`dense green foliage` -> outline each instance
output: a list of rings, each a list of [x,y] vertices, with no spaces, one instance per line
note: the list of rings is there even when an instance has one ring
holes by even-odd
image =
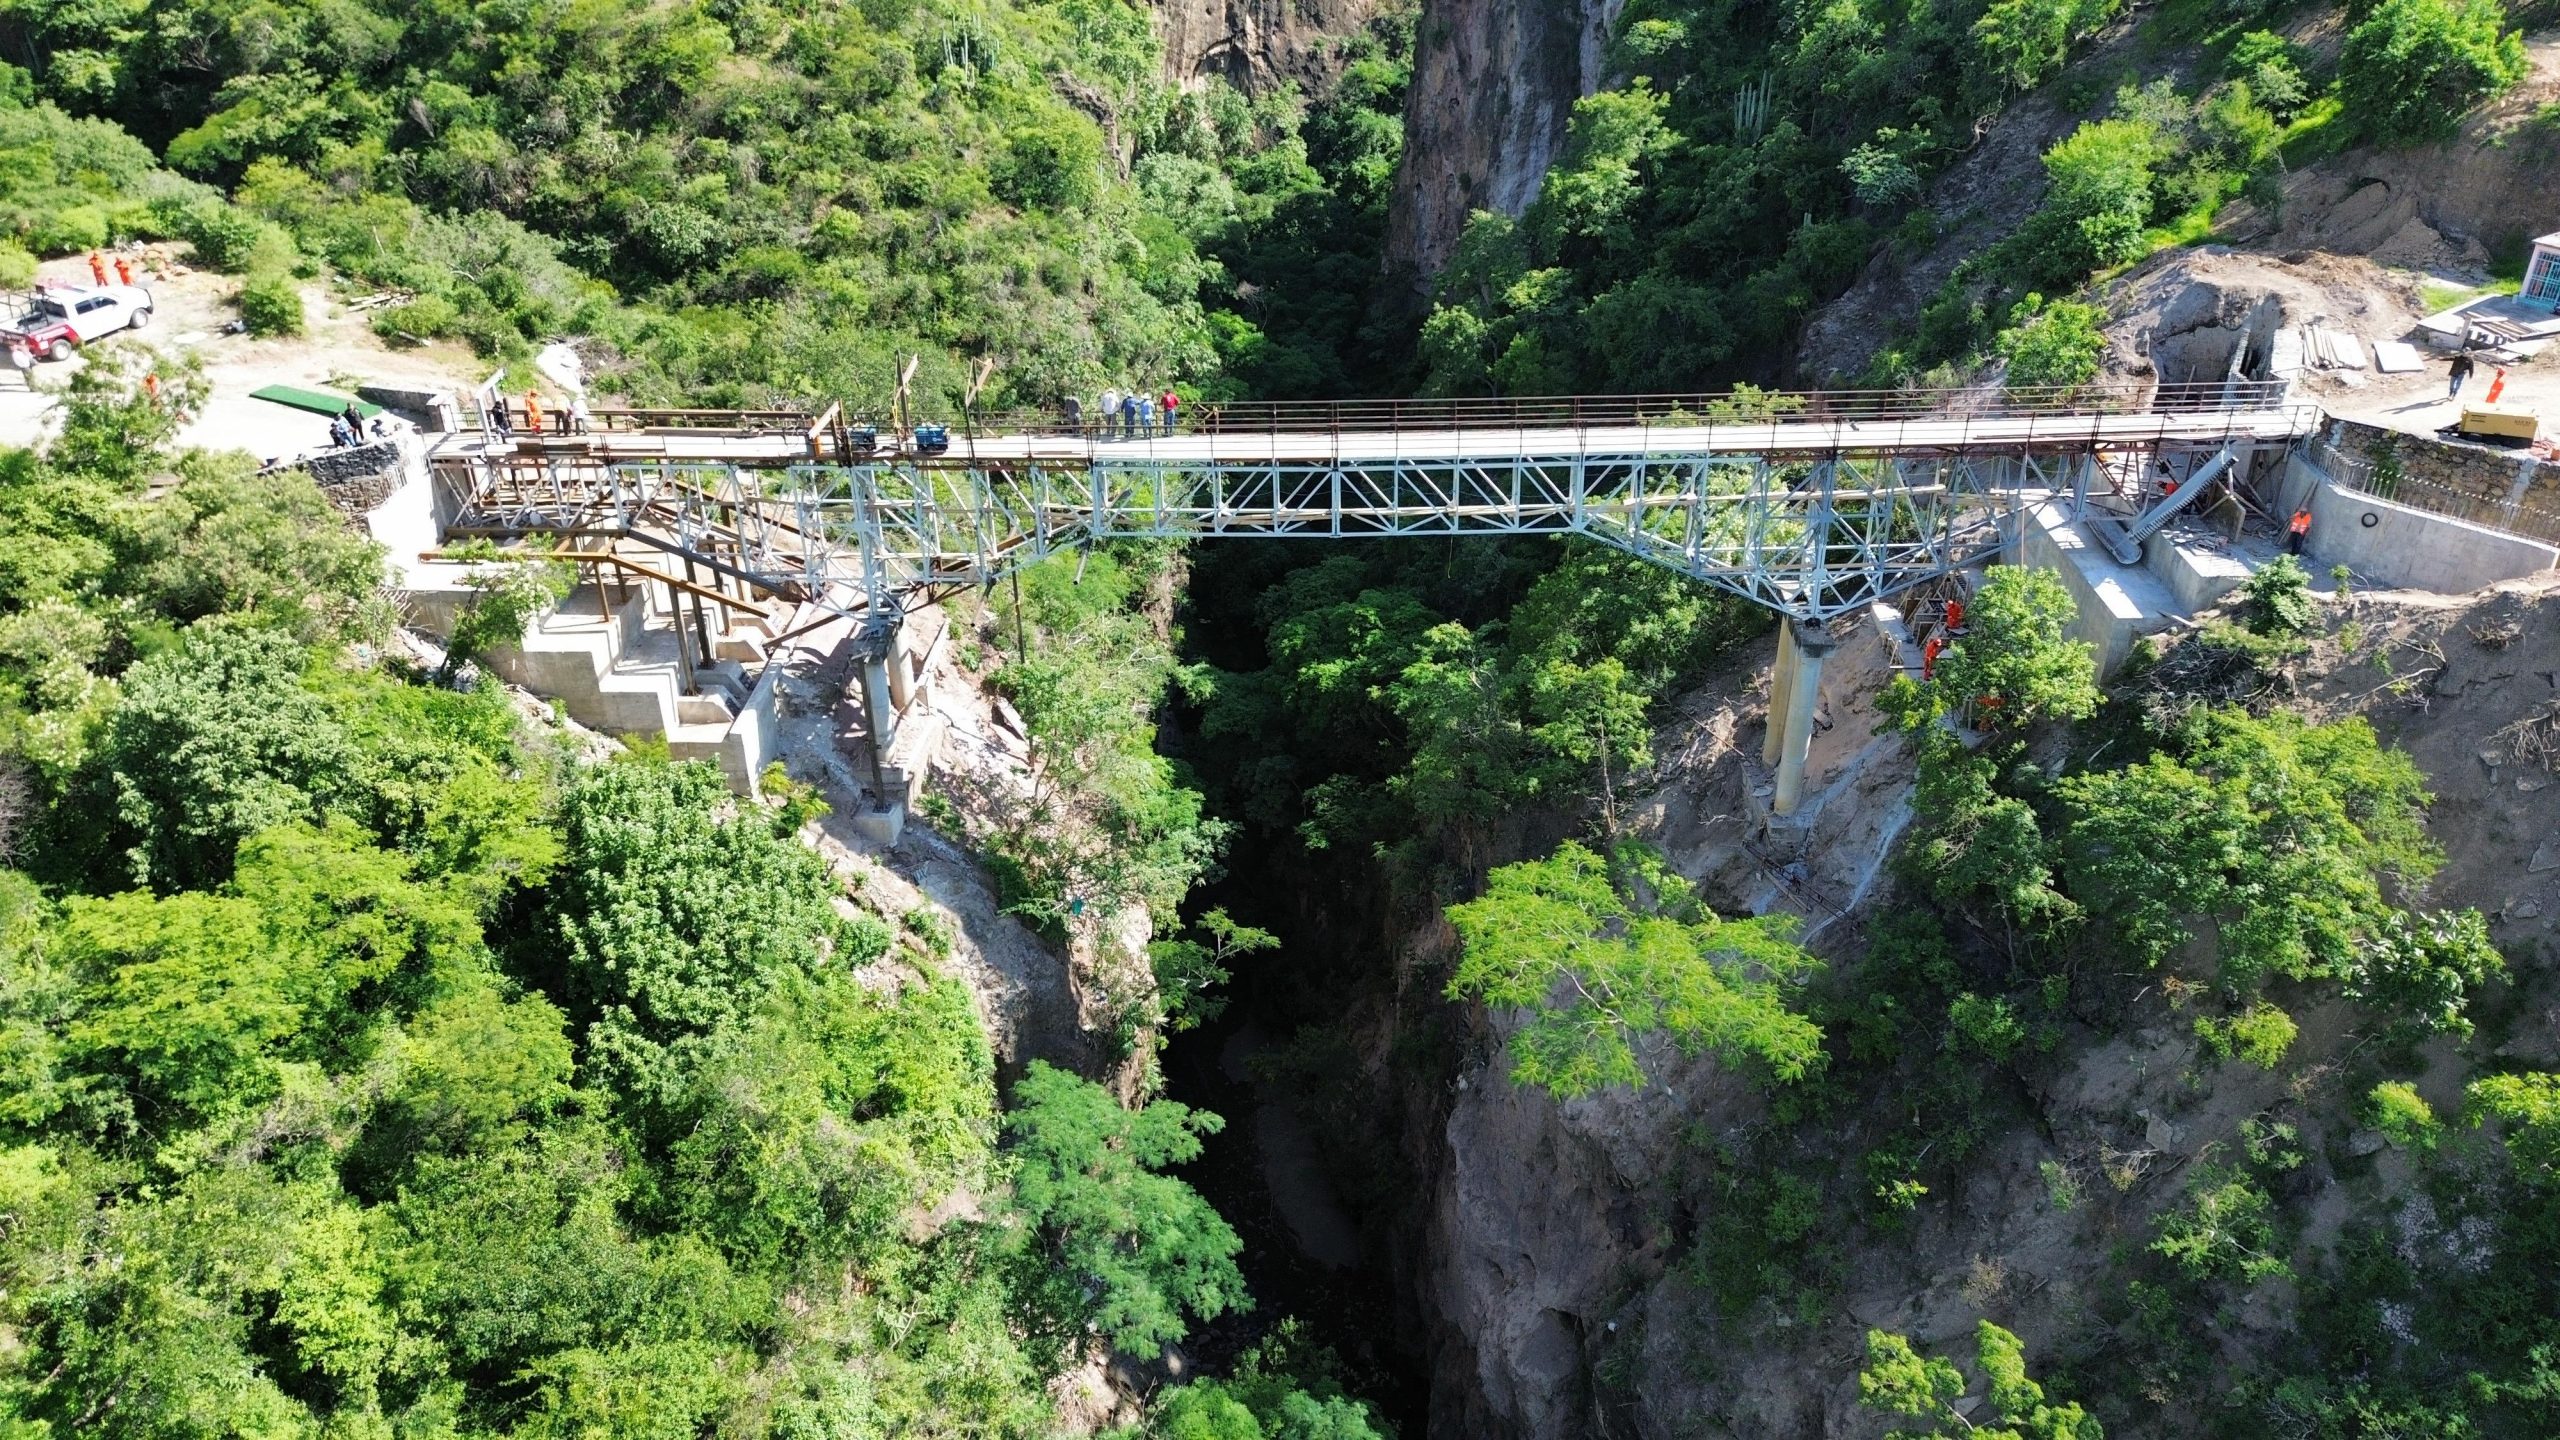
[[[2013,389],[2039,390],[2080,385],[2097,377],[2106,342],[2099,328],[2105,317],[2099,307],[2065,301],[2047,304],[2042,296],[2031,293],[2019,304],[2017,323],[2000,333],[1996,349],[2006,362],[2005,383]]]
[[[990,401],[1044,405],[1112,383],[1229,392],[1222,368],[1265,393],[1339,391],[1347,352],[1380,319],[1363,306],[1397,134],[1407,20],[1393,13],[1352,44],[1346,78],[1323,105],[1161,85],[1161,47],[1144,9],[1120,0],[954,7],[890,0],[799,9],[542,5],[493,9],[376,6],[275,14],[223,0],[141,10],[28,0],[8,13],[36,68],[0,88],[0,150],[24,157],[0,186],[0,225],[40,254],[88,249],[120,236],[184,238],[213,267],[249,277],[238,302],[254,333],[291,333],[301,322],[295,290],[315,258],[365,282],[417,292],[377,317],[379,333],[402,343],[452,337],[503,359],[563,330],[601,341],[610,382],[660,403],[761,403],[768,394],[884,402],[904,354],[924,357],[917,393],[934,409],[958,399],[979,355],[999,359]],[[1308,302],[1277,312],[1233,303],[1239,283],[1303,291]]]
[[[1240,1357],[1227,1378],[1198,1380],[1161,1391],[1146,1432],[1154,1440],[1387,1440],[1393,1434],[1371,1407],[1345,1394],[1331,1371],[1330,1357],[1293,1321]]]
[[[2504,8],[2495,0],[2381,0],[2348,35],[2339,63],[2339,96],[2358,123],[2379,140],[2402,143],[2437,138],[2451,132],[2461,116],[2480,101],[2513,85],[2528,72],[2522,39],[2506,27]]]
[[[1198,672],[1200,731],[1222,783],[1222,812],[1251,823],[1289,828],[1312,850],[1482,833],[1521,804],[1598,802],[1602,828],[1614,826],[1619,788],[1652,762],[1649,714],[1673,686],[1760,622],[1744,605],[1659,568],[1594,546],[1537,542],[1444,560],[1403,545],[1338,551],[1302,568],[1222,565],[1214,584],[1262,590],[1213,598],[1251,615],[1262,666]]]
[[[1163,1104],[1127,1112],[1101,1086],[1037,1066],[1000,1119],[992,1056],[968,991],[848,896],[796,833],[813,806],[787,786],[776,809],[732,797],[716,769],[637,757],[583,768],[493,686],[459,691],[360,655],[381,619],[379,551],[349,536],[305,477],[157,450],[167,415],[109,363],[74,383],[62,438],[43,453],[0,453],[0,626],[9,780],[26,794],[21,871],[0,871],[0,1333],[0,1434],[49,1436],[1038,1436],[1052,1422],[1046,1385],[1101,1335],[1146,1355],[1244,1301],[1233,1231],[1165,1166],[1189,1158],[1216,1119]],[[1357,1438],[1361,1411],[1330,1392],[1303,1401]]]
[[[1231,1228],[1184,1182],[1152,1172],[1198,1158],[1201,1134],[1220,1129],[1220,1119],[1163,1099],[1129,1111],[1100,1087],[1036,1061],[1016,1087],[1004,1126],[1014,1138],[1015,1190],[1022,1220],[1039,1238],[1039,1270],[1046,1278],[1037,1301],[1066,1336],[1089,1325],[1123,1349],[1147,1354],[1182,1337],[1189,1317],[1206,1320],[1248,1305],[1233,1259],[1242,1243]]]
[[[1598,854],[1568,841],[1547,858],[1495,869],[1481,897],[1450,907],[1448,914],[1463,943],[1463,955],[1447,987],[1451,995],[1525,1012],[1526,1020],[1510,1037],[1513,1081],[1571,1099],[1608,1085],[1640,1087],[1645,1079],[1633,1046],[1641,1038],[1658,1032],[1686,1055],[1708,1054],[1783,1082],[1799,1079],[1822,1062],[1820,1030],[1786,1005],[1787,991],[1813,973],[1818,963],[1792,944],[1793,919],[1785,915],[1723,920],[1699,908],[1686,883],[1637,854],[1623,855],[1619,865],[1642,873],[1620,880]],[[1625,892],[1640,883],[1649,902],[1633,905]]]
[[[1901,1335],[1871,1329],[1867,1336],[1867,1362],[1859,1376],[1860,1404],[1925,1427],[1890,1431],[1896,1440],[1942,1435],[1965,1435],[1987,1440],[2103,1440],[2103,1428],[2076,1403],[2047,1404],[2044,1388],[2027,1376],[2023,1345],[2015,1335],[1985,1320],[1977,1324],[1975,1357],[1986,1382],[1981,1407],[1957,1406],[1969,1387],[1963,1372],[1952,1361],[1920,1355]]]

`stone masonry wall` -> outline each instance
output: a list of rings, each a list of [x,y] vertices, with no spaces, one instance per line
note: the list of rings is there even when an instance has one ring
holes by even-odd
[[[2402,481],[2495,506],[2512,505],[2560,518],[2560,462],[2536,461],[2529,452],[2439,441],[2352,421],[2336,420],[2329,435],[2331,447],[2350,462],[2362,462],[2367,474],[2381,489],[2382,476],[2371,473],[2386,453],[2396,458]]]
[[[356,447],[324,451],[312,455],[303,463],[325,496],[340,510],[353,516],[377,509],[399,486],[403,460],[397,442],[380,441]]]

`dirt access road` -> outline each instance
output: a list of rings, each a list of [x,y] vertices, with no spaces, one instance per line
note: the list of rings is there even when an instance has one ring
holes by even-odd
[[[185,446],[246,451],[264,460],[285,457],[328,445],[328,419],[249,397],[251,391],[275,383],[349,394],[359,383],[467,391],[490,368],[460,345],[440,344],[405,350],[392,350],[369,329],[369,316],[350,310],[318,280],[302,284],[307,333],[284,339],[221,333],[233,319],[240,278],[188,266],[183,244],[138,246],[138,278],[154,293],[154,321],[146,332],[120,334],[98,342],[101,349],[145,348],[194,356],[201,364],[211,390],[202,411],[180,438]],[[36,444],[53,430],[54,393],[85,359],[64,362],[38,364],[33,373],[0,368],[0,446]],[[93,281],[85,256],[43,262],[40,281],[84,285]]]

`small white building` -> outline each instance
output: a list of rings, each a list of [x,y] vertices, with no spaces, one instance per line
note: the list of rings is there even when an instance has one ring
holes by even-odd
[[[2560,232],[2535,239],[2527,264],[2521,295],[2526,300],[2560,312]]]

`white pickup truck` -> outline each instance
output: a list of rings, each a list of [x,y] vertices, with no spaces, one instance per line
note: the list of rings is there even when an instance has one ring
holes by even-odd
[[[148,289],[138,286],[79,287],[55,285],[35,290],[30,308],[9,326],[34,354],[56,361],[69,360],[75,348],[121,330],[146,328],[152,320],[153,297]]]

